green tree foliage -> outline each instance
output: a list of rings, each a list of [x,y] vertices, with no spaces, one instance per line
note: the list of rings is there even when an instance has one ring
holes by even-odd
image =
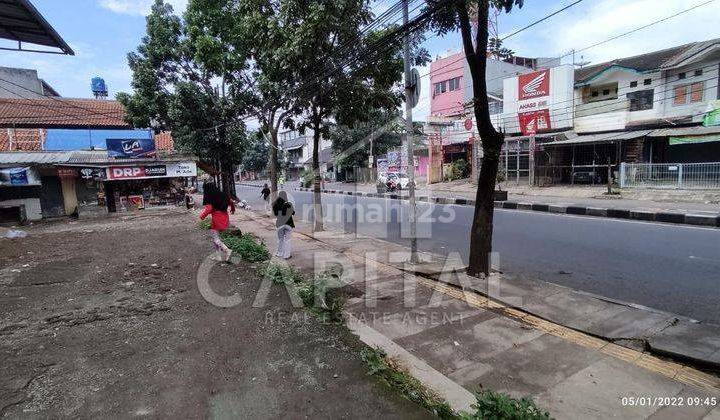
[[[488,42],[488,46],[487,50],[493,58],[500,60],[506,59],[514,56],[514,51],[508,48],[502,46],[502,39],[496,38],[490,38]]]
[[[338,125],[332,128],[329,137],[332,143],[332,149],[337,157],[335,161],[336,165],[344,167],[366,167],[369,160],[371,142],[374,156],[381,155],[401,145],[404,128],[404,124],[399,118],[399,112],[396,108],[390,111],[375,110],[371,113],[367,122],[359,122],[350,127],[346,125]]]
[[[296,122],[299,129],[310,128],[313,133],[314,208],[315,230],[323,230],[320,188],[321,176],[319,166],[320,138],[330,134],[332,120],[351,128],[358,121],[368,121],[372,110],[397,108],[402,100],[402,81],[401,34],[395,27],[381,28],[366,33],[362,30],[373,18],[368,1],[362,0],[284,0],[282,12],[288,23],[289,37],[294,40],[291,53],[295,60],[293,64],[302,75],[311,75],[310,80],[305,79],[296,94],[295,106],[302,111]],[[419,54],[421,60],[429,55]]]
[[[241,59],[227,53],[228,37],[216,37],[210,42],[208,38],[199,36],[197,28],[200,13],[196,0],[190,1],[185,21],[173,13],[172,7],[161,0],[156,0],[147,18],[146,33],[136,51],[128,54],[128,62],[133,73],[132,94],[122,93],[116,97],[125,107],[128,122],[137,127],[152,127],[157,130],[171,130],[178,149],[194,153],[202,160],[214,166],[223,176],[223,186],[227,189],[235,165],[239,163],[246,143],[245,128],[239,118],[244,112],[246,97],[242,95],[225,95],[226,84],[236,82],[233,76],[233,65]]]

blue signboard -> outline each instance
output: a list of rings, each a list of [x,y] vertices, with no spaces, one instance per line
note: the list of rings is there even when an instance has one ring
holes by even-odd
[[[156,152],[154,139],[107,139],[107,145],[108,157],[115,158],[143,158],[155,156]]]
[[[28,167],[21,167],[17,168],[10,168],[0,169],[0,186],[18,186],[37,185],[41,185],[40,178],[35,169]]]

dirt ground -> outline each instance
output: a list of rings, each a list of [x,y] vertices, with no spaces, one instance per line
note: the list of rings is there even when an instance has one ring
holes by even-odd
[[[189,214],[170,209],[103,220],[41,224],[27,229],[29,237],[14,240],[0,239],[0,417],[17,418],[171,417],[194,418],[304,418],[425,418],[429,414],[371,379],[359,358],[360,343],[340,326],[321,324],[301,309],[293,308],[283,286],[272,286],[266,307],[255,308],[251,306],[261,282],[254,266],[246,263],[214,266],[210,275],[212,288],[219,294],[240,294],[243,304],[223,310],[202,299],[196,284],[196,272],[213,247]]]

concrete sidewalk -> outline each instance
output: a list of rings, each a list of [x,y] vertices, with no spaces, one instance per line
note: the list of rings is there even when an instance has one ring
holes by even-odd
[[[297,221],[292,264],[309,276],[330,263],[342,263],[346,295],[351,296],[345,307],[349,326],[368,344],[381,346],[408,366],[412,373],[445,398],[457,409],[466,409],[472,402],[471,392],[481,387],[507,393],[515,397],[530,396],[557,418],[667,418],[720,419],[720,379],[683,364],[662,359],[646,351],[644,342],[635,338],[681,326],[701,325],[669,315],[607,301],[547,283],[512,283],[496,277],[485,283],[456,272],[461,268],[456,261],[443,261],[432,255],[423,254],[424,265],[408,266],[398,257],[407,251],[404,247],[379,240],[332,232],[310,233],[308,224]],[[274,222],[269,218],[241,210],[233,219],[241,228],[262,238],[272,250],[276,244]],[[690,345],[703,353],[716,354],[718,344],[703,338]],[[667,342],[676,344],[683,340],[668,338]],[[646,401],[637,397],[652,397]],[[682,407],[672,403],[684,402]]]

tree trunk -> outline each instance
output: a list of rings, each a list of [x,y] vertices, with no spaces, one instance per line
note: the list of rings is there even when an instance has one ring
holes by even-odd
[[[494,211],[494,196],[500,151],[503,140],[503,135],[495,130],[491,122],[487,97],[486,75],[488,32],[488,20],[489,4],[488,0],[480,0],[478,4],[477,17],[477,30],[474,44],[466,0],[456,3],[456,9],[459,18],[464,50],[472,78],[473,90],[473,108],[483,149],[483,157],[479,174],[473,223],[471,231],[469,262],[467,273],[472,276],[488,275],[490,271],[490,258],[492,250],[493,219]]]
[[[321,122],[319,118],[315,118],[313,124],[314,133],[313,134],[313,154],[312,165],[314,177],[313,199],[314,207],[314,232],[324,231],[323,220],[323,212],[321,200],[321,178],[319,157],[320,155],[320,124]]]
[[[270,158],[269,169],[271,196],[273,201],[277,195],[278,187],[278,170],[277,166],[278,156],[278,144],[277,131],[273,129],[270,129],[270,138],[271,142],[270,153]]]

